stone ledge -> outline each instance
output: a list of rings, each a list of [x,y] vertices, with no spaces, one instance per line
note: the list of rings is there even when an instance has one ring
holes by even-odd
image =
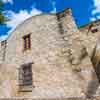
[[[51,99],[38,99],[26,98],[0,98],[0,100],[100,100],[100,97],[96,97],[98,98],[89,98],[91,99],[87,98],[63,98]]]

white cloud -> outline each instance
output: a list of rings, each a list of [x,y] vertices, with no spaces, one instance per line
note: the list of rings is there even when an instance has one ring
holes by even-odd
[[[92,17],[91,16],[90,21],[95,21],[97,19]]]
[[[92,17],[89,19],[92,21],[99,19],[100,19],[100,0],[95,0],[93,1],[94,3],[93,7],[94,5],[94,9],[92,11]],[[96,14],[97,14],[97,15],[96,16]]]
[[[52,1],[52,5],[53,9],[51,12],[52,13],[56,13],[57,9],[56,8],[56,2],[54,1]]]
[[[9,36],[7,35],[3,35],[1,36],[0,37],[0,41],[6,40],[5,39]]]
[[[8,35],[3,35],[5,36],[0,37],[1,39],[5,39],[16,27],[17,26],[21,23],[27,19],[32,16],[34,16],[38,14],[43,13],[35,8],[31,8],[33,9],[30,11],[30,13],[26,10],[20,10],[19,13],[16,13],[12,11],[6,11],[4,12],[6,16],[10,19],[7,23],[7,27],[11,27],[11,29],[8,33]]]
[[[100,0],[94,0],[94,5],[95,9],[93,10],[92,14],[100,13]]]
[[[13,0],[2,0],[4,4],[5,3],[9,3],[13,4]]]
[[[30,17],[30,15],[26,10],[22,10],[18,13],[16,13],[12,11],[8,11],[8,18],[11,20],[7,22],[7,26],[13,28],[14,28],[23,21]]]
[[[32,16],[36,15],[41,13],[41,11],[40,11],[35,8],[33,8],[30,13],[26,10],[20,10],[19,13],[16,13],[12,11],[8,11],[6,16],[11,19],[11,20],[7,22],[7,26],[13,28],[14,28],[25,20]]]

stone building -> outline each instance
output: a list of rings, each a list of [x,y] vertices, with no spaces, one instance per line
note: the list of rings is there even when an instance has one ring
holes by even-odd
[[[95,93],[98,90],[99,84],[98,78],[96,73],[95,72],[91,59],[99,34],[98,29],[94,29],[93,31],[93,35],[91,29],[96,25],[92,26],[92,24],[91,24],[81,27],[78,29],[72,16],[71,9],[67,9],[63,11],[56,14],[43,14],[31,17],[16,28],[5,41],[1,41],[0,52],[0,97],[13,97],[36,98],[59,98],[82,97],[86,97],[99,95]],[[97,22],[93,22],[94,24]]]

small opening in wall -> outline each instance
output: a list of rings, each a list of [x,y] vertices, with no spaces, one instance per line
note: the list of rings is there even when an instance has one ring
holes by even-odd
[[[23,48],[24,46],[24,51],[30,49],[31,49],[31,34],[27,34],[29,35],[25,35],[23,38],[24,45]]]
[[[1,41],[1,47],[6,47],[7,41],[5,40],[3,41]]]
[[[98,32],[98,29],[96,28],[94,29],[92,29],[91,32],[94,33]]]
[[[33,83],[32,74],[32,63],[28,63],[30,64],[25,64],[20,67],[19,70],[19,91],[22,92],[31,92],[33,87]]]

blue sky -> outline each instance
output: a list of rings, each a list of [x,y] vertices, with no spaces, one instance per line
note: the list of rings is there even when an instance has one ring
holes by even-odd
[[[6,25],[0,25],[0,39],[3,39],[7,37],[16,27],[17,26],[22,22],[28,18],[34,15],[36,15],[42,13],[54,13],[64,10],[66,8],[70,8],[72,9],[72,13],[78,27],[79,26],[80,26],[88,23],[95,20],[100,19],[100,0],[2,0],[4,4],[3,10],[4,9],[3,13],[11,20],[7,22]]]

